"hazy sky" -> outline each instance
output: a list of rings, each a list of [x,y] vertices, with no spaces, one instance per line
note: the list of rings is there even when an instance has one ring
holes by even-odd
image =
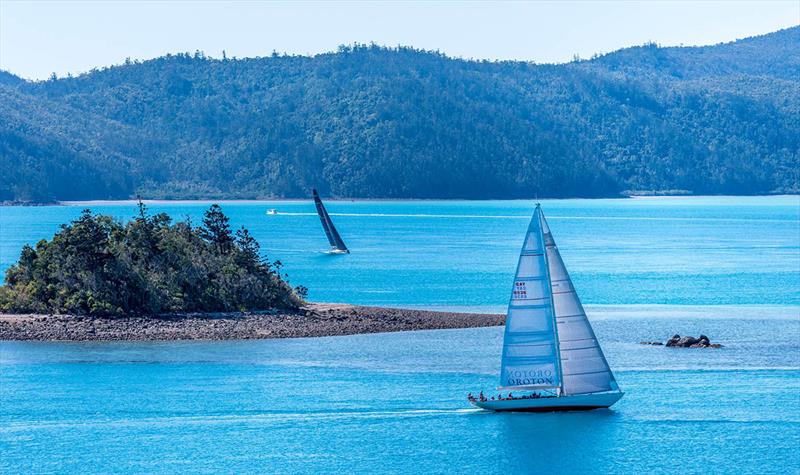
[[[168,53],[201,50],[216,58],[225,49],[229,57],[264,56],[273,51],[306,54],[332,51],[340,44],[377,42],[386,45],[406,45],[443,51],[449,55],[476,58],[532,60],[538,62],[564,62],[578,54],[583,57],[653,40],[663,45],[711,44],[764,33],[800,24],[800,0],[768,1],[694,2],[690,1],[610,2],[518,2],[496,3],[466,2],[321,2],[123,1],[97,2],[0,0],[0,68],[28,78],[44,79],[52,72],[62,75],[122,62],[126,57],[148,59]]]

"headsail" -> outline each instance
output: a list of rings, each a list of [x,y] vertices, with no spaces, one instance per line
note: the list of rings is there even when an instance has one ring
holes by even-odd
[[[540,212],[549,276],[552,289],[552,297],[557,325],[557,334],[561,360],[562,390],[565,395],[618,390],[617,384],[597,340],[567,271],[543,214]]]
[[[338,251],[349,253],[349,252],[341,237],[334,226],[332,221],[320,198],[316,189],[313,189],[312,192],[315,205],[321,222],[327,238],[332,248]]]
[[[556,325],[542,225],[541,210],[538,205],[530,222],[519,258],[507,315],[501,366],[501,387],[526,389],[541,388],[558,388],[561,384],[561,374]]]

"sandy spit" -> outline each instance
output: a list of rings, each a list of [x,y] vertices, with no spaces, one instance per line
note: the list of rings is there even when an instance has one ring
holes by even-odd
[[[278,311],[274,312],[191,314],[105,318],[68,315],[22,315],[0,314],[0,340],[61,341],[138,341],[161,340],[231,340],[312,337],[436,329],[468,328],[503,325],[505,315],[461,313],[358,306],[339,304],[309,304],[296,312]]]

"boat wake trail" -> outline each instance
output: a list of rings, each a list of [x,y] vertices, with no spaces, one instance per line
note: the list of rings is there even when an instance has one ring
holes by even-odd
[[[220,415],[147,417],[135,419],[56,420],[50,421],[21,421],[11,422],[0,427],[0,434],[7,434],[64,428],[101,428],[118,429],[122,427],[156,427],[193,426],[253,424],[264,424],[290,422],[319,421],[333,421],[417,418],[467,415],[482,412],[479,408],[461,408],[459,409],[421,409],[386,411],[334,411],[294,412],[274,412]]]
[[[526,216],[502,215],[473,215],[439,214],[404,214],[382,213],[329,213],[330,216],[363,217],[386,217],[393,218],[397,217],[418,218],[475,218],[498,219],[526,219]],[[292,212],[280,212],[279,215],[292,216],[316,216],[316,213]]]
[[[386,213],[329,213],[329,216],[356,217],[401,218],[422,218],[445,219],[459,218],[470,219],[529,219],[528,215],[490,215],[468,214],[436,214]],[[551,216],[547,219],[557,220],[622,221],[666,221],[693,222],[698,218],[690,217],[650,216]],[[776,219],[721,218],[710,218],[704,217],[702,221],[737,222],[782,223],[792,223],[792,220]],[[285,216],[317,216],[317,213],[299,212],[279,212],[278,215]]]

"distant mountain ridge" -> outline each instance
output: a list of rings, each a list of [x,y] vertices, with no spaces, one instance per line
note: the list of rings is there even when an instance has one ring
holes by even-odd
[[[173,55],[115,66],[73,77],[31,83],[0,71],[0,200],[122,199],[138,195],[150,198],[253,198],[306,196],[313,186],[326,196],[382,198],[501,198],[618,196],[623,190],[684,190],[699,194],[748,194],[800,192],[800,26],[761,36],[713,46],[661,48],[653,44],[628,48],[588,60],[556,65],[461,60],[414,49],[355,45],[313,57],[289,56],[237,59],[209,59],[201,53]]]

